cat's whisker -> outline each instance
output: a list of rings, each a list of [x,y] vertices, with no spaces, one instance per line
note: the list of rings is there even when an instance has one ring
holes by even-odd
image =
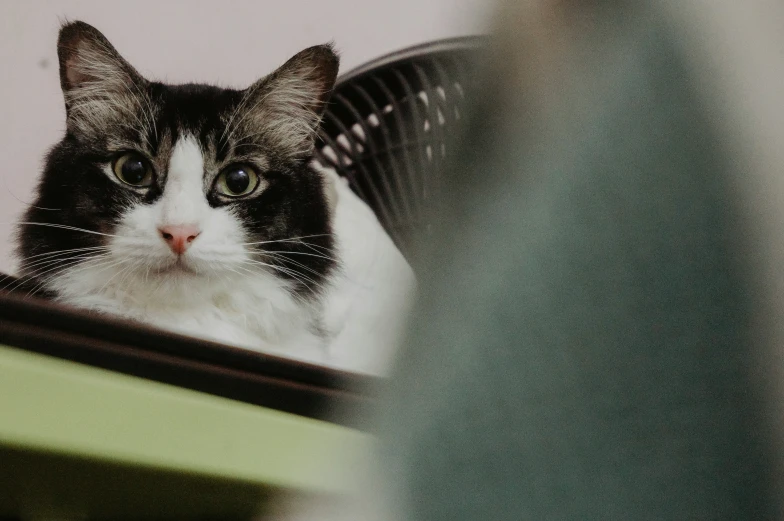
[[[80,273],[88,269],[91,270],[91,277],[96,275],[130,262],[128,259],[113,260],[109,259],[91,266],[78,266],[74,269],[66,274],[68,276],[72,276]],[[111,280],[124,271],[122,269],[120,272],[114,274],[110,278],[98,292],[99,295],[108,285]]]
[[[35,267],[41,268],[50,265],[71,260],[84,260],[97,257],[97,255],[76,255],[74,256],[70,256],[54,258],[40,259],[38,261],[30,263],[24,263],[20,265],[21,271],[26,272]]]
[[[231,267],[225,266],[224,265],[221,269],[229,271],[239,276],[243,275],[238,271]],[[237,269],[241,269],[247,273],[253,274],[255,275],[252,271],[247,269],[240,266],[236,266]]]
[[[318,249],[324,251],[334,251],[334,246],[329,247],[319,244],[313,242],[307,241],[298,238],[296,239],[291,239],[292,242],[295,242],[304,246]],[[328,235],[334,237],[332,234],[326,234]]]
[[[325,254],[330,250],[325,248],[325,252],[313,249],[317,253],[277,250],[252,250],[237,248],[212,248],[200,250],[200,254],[218,254],[223,256],[228,255],[252,255],[256,256],[271,255],[298,255],[319,258],[335,262],[339,262],[338,258],[334,256]],[[297,243],[307,247],[308,243]]]
[[[103,293],[104,289],[106,289],[113,280],[121,274],[130,272],[134,266],[134,264],[131,260],[126,258],[121,260],[121,261],[108,267],[111,267],[121,265],[126,262],[130,264],[125,267],[109,278],[106,282],[98,291],[99,295]],[[117,284],[121,285],[124,278]],[[105,271],[107,268],[101,271]]]
[[[45,269],[46,267],[69,261],[74,261],[85,260],[95,257],[92,255],[77,255],[75,256],[71,256],[55,258],[40,259],[35,262],[21,263],[17,271],[22,275],[25,275],[30,273],[34,273],[38,270]]]
[[[59,270],[52,269],[53,273],[45,278],[40,276],[45,274],[38,274],[28,278],[27,280],[31,280],[40,277],[43,279],[30,291],[32,292],[36,291],[49,282],[56,276],[67,270],[71,270],[68,275],[73,275],[88,269],[100,268],[112,262],[105,258],[109,255],[106,255],[101,258],[92,259],[84,262],[79,265],[79,263],[73,263],[62,266],[58,266]]]
[[[48,256],[62,253],[73,252],[91,251],[105,249],[103,250],[108,250],[108,248],[104,246],[96,246],[94,247],[90,247],[74,248],[62,250],[55,250],[26,257],[26,261],[27,260],[35,258]]]
[[[0,291],[12,291],[28,281],[43,277],[46,274],[56,270],[60,270],[83,263],[89,263],[102,257],[97,257],[95,258],[86,260],[80,259],[70,259],[72,260],[59,259],[60,263],[54,266],[48,265],[34,270],[30,273],[25,273],[17,282],[17,284],[10,287],[7,285],[0,289]]]
[[[291,277],[297,281],[303,284],[310,289],[313,289],[306,283],[310,283],[322,289],[327,289],[326,286],[302,274],[281,266],[270,264],[255,260],[249,260],[244,262],[244,264],[258,265],[274,269]]]
[[[102,249],[95,249],[91,250],[83,249],[75,249],[68,251],[57,251],[46,254],[41,254],[37,256],[31,256],[24,259],[20,264],[20,268],[24,269],[25,268],[31,267],[41,262],[54,259],[63,258],[71,258],[79,256],[85,256],[96,255],[109,250],[108,249],[100,248]]]
[[[28,296],[37,291],[53,278],[64,271],[79,266],[83,267],[82,269],[87,269],[94,266],[91,265],[99,260],[98,265],[107,257],[109,257],[108,253],[107,255],[95,256],[79,262],[65,262],[62,264],[57,266],[46,272],[40,273],[36,273],[26,279],[29,280],[40,278],[40,282],[33,287],[28,293]],[[52,273],[47,277],[42,276],[51,271]]]
[[[35,269],[30,270],[31,266],[24,267],[24,273],[34,275],[32,276],[38,277],[48,272],[46,271],[42,271],[59,265],[72,264],[77,264],[81,262],[88,262],[92,260],[103,259],[109,257],[110,253],[92,256],[82,256],[74,258],[56,259],[40,264]]]
[[[0,288],[0,293],[8,292],[12,292],[28,282],[30,282],[36,278],[33,276],[21,276],[14,280],[12,279],[1,287]]]
[[[283,239],[270,240],[254,242],[242,243],[239,245],[243,246],[256,245],[271,244],[281,242],[294,242],[301,239],[320,237],[330,236],[333,234],[327,233],[322,234],[315,234],[296,237],[290,237]]]
[[[34,294],[44,286],[45,282],[41,281],[31,288],[25,295],[26,298],[31,296]]]
[[[332,253],[333,249],[310,242],[296,239],[285,239],[277,241],[266,243],[267,244],[274,244],[279,243],[284,244],[291,243],[303,246],[317,253],[322,254],[327,254]]]
[[[121,237],[113,234],[109,234],[72,226],[55,223],[42,223],[25,221],[21,221],[16,223],[22,225],[31,225],[38,226],[49,227],[67,230],[72,231],[76,231],[89,234],[111,237]]]
[[[325,291],[330,287],[324,283],[314,279],[302,272],[301,269],[274,264],[275,268],[282,273],[285,273],[299,281],[304,283],[306,281],[309,283],[314,285],[320,289]],[[321,274],[311,270],[305,270],[317,277]]]
[[[289,251],[272,251],[266,250],[262,251],[252,252],[253,255],[276,255],[280,256],[291,255],[298,255],[319,258],[335,262],[339,261],[335,257],[314,253],[303,252]]]
[[[64,258],[50,259],[27,265],[20,266],[22,276],[32,275],[36,276],[43,270],[53,265],[66,263],[83,261],[108,255],[107,254],[103,254],[98,256],[81,256]]]
[[[321,273],[306,265],[297,261],[288,258],[283,255],[268,252],[267,255],[271,257],[274,261],[283,262],[290,264],[306,271],[318,277],[322,275]],[[260,253],[259,255],[264,255]]]
[[[27,292],[25,296],[28,297],[34,294],[44,286],[46,282],[46,280],[41,280],[41,281],[37,283]]]
[[[252,276],[257,276],[258,272],[246,267],[240,266],[236,266],[237,269],[241,270],[245,273]],[[275,286],[279,289],[284,289],[288,290],[288,285],[286,284],[280,283]],[[295,295],[293,297],[299,301],[300,300],[299,296]],[[306,285],[305,283],[306,287],[309,287]]]
[[[318,245],[305,241],[295,241],[279,241],[284,244],[285,244],[290,242],[304,247],[319,255],[325,255],[331,258],[333,253],[334,249],[325,247]]]

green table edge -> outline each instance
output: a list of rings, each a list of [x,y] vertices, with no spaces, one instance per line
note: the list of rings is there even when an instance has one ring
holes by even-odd
[[[338,494],[349,492],[353,484],[353,472],[362,465],[372,447],[372,437],[342,426],[231,400],[10,347],[0,346],[0,447],[45,452],[176,472],[257,483],[265,486],[299,489],[317,493]]]

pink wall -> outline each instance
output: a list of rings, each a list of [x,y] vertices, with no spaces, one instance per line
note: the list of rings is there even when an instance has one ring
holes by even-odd
[[[261,77],[300,49],[333,39],[343,55],[343,71],[380,55],[410,45],[439,38],[483,32],[488,0],[327,0],[137,0],[122,2],[111,0],[5,0],[0,5],[0,166],[0,270],[7,271],[14,265],[10,257],[11,223],[31,198],[31,192],[38,178],[43,152],[59,139],[64,127],[64,113],[59,85],[55,44],[59,19],[81,19],[98,27],[136,68],[148,76],[173,82],[198,81],[241,87]]]

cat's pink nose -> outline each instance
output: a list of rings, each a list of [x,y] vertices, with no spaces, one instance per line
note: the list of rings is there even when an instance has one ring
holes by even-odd
[[[194,225],[174,225],[170,226],[163,226],[159,227],[160,236],[168,245],[175,254],[180,255],[184,253],[190,246],[193,241],[197,238],[200,233],[200,229]]]

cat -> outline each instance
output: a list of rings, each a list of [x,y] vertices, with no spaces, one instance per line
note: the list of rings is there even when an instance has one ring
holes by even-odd
[[[304,49],[271,74],[242,91],[200,84],[169,85],[143,78],[97,29],[79,20],[62,25],[57,44],[61,83],[66,109],[66,134],[48,153],[35,199],[17,226],[19,277],[31,290],[62,303],[98,313],[115,315],[182,333],[270,351],[290,352],[322,349],[329,336],[322,323],[323,296],[340,264],[336,259],[328,184],[323,175],[309,167],[319,123],[336,80],[340,60],[331,43]]]

